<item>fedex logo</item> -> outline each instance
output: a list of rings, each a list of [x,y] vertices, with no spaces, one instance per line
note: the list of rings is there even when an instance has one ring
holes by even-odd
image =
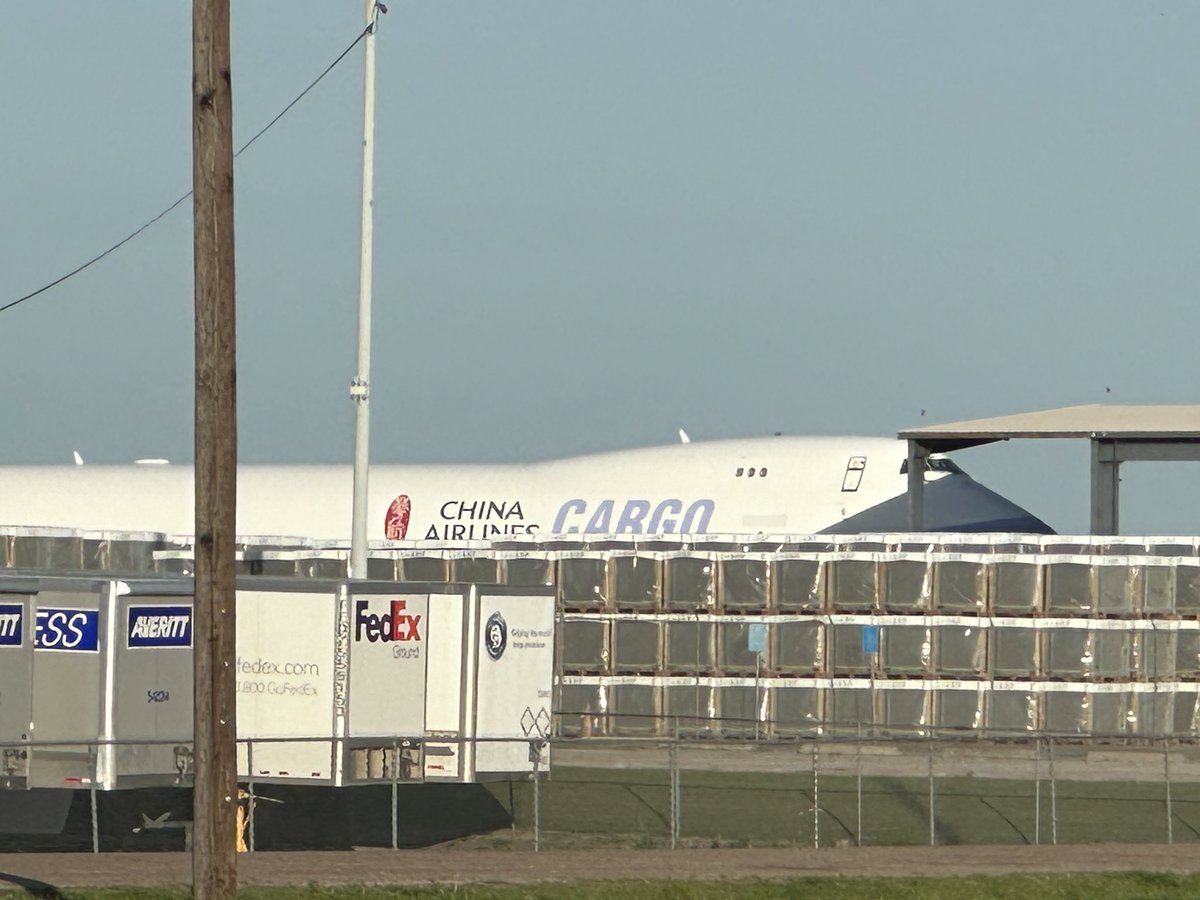
[[[361,641],[365,638],[368,642],[421,641],[419,630],[422,616],[406,613],[406,600],[391,600],[387,614],[377,615],[369,612],[367,600],[358,600],[356,604],[355,621],[355,641]]]
[[[100,614],[95,610],[65,609],[37,609],[36,614],[34,640],[34,650],[52,650],[82,652],[98,652],[99,636],[98,619]]]
[[[140,607],[130,606],[128,614],[127,646],[131,648],[154,647],[190,647],[192,643],[192,609],[187,606]]]
[[[19,605],[0,605],[0,646],[21,646],[23,638],[23,607]]]

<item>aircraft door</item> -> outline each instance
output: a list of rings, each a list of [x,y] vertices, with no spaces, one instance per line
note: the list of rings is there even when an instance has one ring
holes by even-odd
[[[842,492],[854,492],[858,490],[864,473],[867,461],[867,457],[863,456],[853,456],[848,461],[841,488]]]

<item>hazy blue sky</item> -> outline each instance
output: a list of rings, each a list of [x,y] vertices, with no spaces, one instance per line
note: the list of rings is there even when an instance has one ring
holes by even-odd
[[[374,461],[513,461],[672,441],[681,425],[696,439],[764,434],[893,433],[908,426],[1085,402],[1196,402],[1200,194],[1200,5],[1179,2],[899,3],[798,2],[396,3],[378,35],[373,441]],[[190,2],[8,2],[0,8],[0,224],[0,304],[42,284],[116,241],[191,186]],[[362,48],[237,162],[240,446],[242,461],[350,461],[359,228]],[[126,461],[142,455],[191,460],[192,280],[190,203],[88,272],[0,317],[5,462]],[[235,140],[244,142],[337,55],[362,27],[360,0],[241,0],[233,8]],[[1053,442],[960,452],[964,468],[1065,531],[1086,527],[1086,446]],[[1200,466],[1126,467],[1125,531],[1200,531]]]

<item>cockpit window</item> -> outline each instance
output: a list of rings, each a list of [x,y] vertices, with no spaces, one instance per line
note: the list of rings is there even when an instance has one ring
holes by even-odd
[[[949,458],[941,457],[927,457],[925,471],[962,474],[961,468]],[[908,460],[906,459],[901,462],[900,474],[905,475],[908,471]]]

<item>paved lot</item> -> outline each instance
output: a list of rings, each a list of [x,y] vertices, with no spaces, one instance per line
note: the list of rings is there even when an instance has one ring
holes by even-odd
[[[1068,846],[894,848],[890,847],[810,849],[604,850],[530,852],[440,848],[398,851],[369,849],[341,852],[262,852],[239,857],[239,878],[242,885],[347,884],[402,885],[624,879],[642,880],[672,878],[705,879],[756,878],[779,879],[814,876],[887,876],[1089,872],[1132,870],[1200,873],[1200,858],[1193,845],[1096,844]],[[0,886],[16,890],[97,886],[164,886],[190,883],[190,856],[183,853],[114,853],[95,856],[88,854],[0,854]]]

